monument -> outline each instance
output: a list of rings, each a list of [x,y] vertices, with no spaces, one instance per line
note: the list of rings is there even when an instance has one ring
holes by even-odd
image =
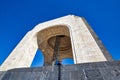
[[[11,79],[18,80],[22,80],[22,77],[24,76],[25,80],[89,80],[108,80],[110,79],[105,79],[103,75],[101,75],[100,74],[104,73],[103,67],[107,66],[106,68],[108,69],[112,66],[107,65],[108,63],[113,64],[113,66],[119,63],[119,60],[118,62],[114,62],[108,51],[106,49],[101,42],[98,37],[92,29],[88,24],[84,18],[72,15],[67,15],[69,16],[66,16],[39,24],[36,26],[24,36],[24,37],[18,44],[8,57],[3,63],[0,68],[0,71],[7,71],[4,75],[1,73],[1,80],[13,80]],[[42,52],[44,56],[44,66],[40,68],[30,68],[30,66],[38,49],[40,49]],[[60,61],[65,58],[73,58],[74,62],[74,65],[62,65]],[[29,74],[25,77],[23,74]],[[57,61],[61,65],[56,64]],[[93,77],[98,73],[97,77]],[[33,76],[31,78],[28,75],[29,75]],[[88,69],[88,71],[87,71],[83,69]],[[97,69],[101,69],[101,73],[99,70]],[[22,75],[21,71],[25,73],[23,73]],[[89,73],[94,75],[89,75]],[[99,75],[101,76],[99,78],[98,75]],[[20,77],[18,79],[17,75],[18,76]],[[37,74],[39,71],[39,75]],[[34,74],[34,73],[38,75],[34,75]],[[93,72],[90,71],[94,70],[93,71]],[[108,62],[107,64],[105,63]],[[94,67],[97,66],[96,68]],[[92,73],[94,72],[95,74]],[[71,75],[73,74],[74,76]]]

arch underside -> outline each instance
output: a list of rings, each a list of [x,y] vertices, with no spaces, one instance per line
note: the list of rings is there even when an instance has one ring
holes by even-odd
[[[58,25],[50,27],[38,32],[37,37],[38,46],[39,48],[42,52],[44,56],[44,64],[47,65],[51,65],[52,63],[53,56],[55,43],[55,37],[59,35],[61,35],[65,36],[61,39],[60,44],[60,60],[64,59],[65,58],[73,58],[71,43],[69,29],[68,30],[67,26],[61,25]]]

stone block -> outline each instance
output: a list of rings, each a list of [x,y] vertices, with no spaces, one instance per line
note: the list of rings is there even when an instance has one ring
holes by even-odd
[[[6,72],[7,71],[0,71],[0,80],[3,78]]]
[[[88,80],[104,80],[99,70],[100,69],[85,69],[84,72],[85,70],[85,75],[87,79]]]
[[[58,80],[59,76],[61,79],[62,80],[120,80],[120,67],[118,66],[120,61],[111,61],[109,62],[105,62],[89,63],[80,64],[68,65],[61,65],[60,73],[60,77],[59,74],[59,70],[58,66],[48,66],[33,68],[20,68],[9,70],[7,71],[1,80]],[[0,76],[3,73],[5,72],[0,72]]]
[[[83,71],[81,70],[77,71],[72,71],[71,70],[69,79],[72,80],[85,80],[85,76]]]

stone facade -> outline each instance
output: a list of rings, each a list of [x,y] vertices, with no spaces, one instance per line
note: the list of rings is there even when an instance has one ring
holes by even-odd
[[[61,59],[66,58],[73,58],[75,64],[83,63],[87,63],[104,61],[108,61],[112,60],[112,59],[108,52],[104,47],[101,42],[96,35],[89,25],[87,23],[84,18],[72,15],[68,15],[68,16],[63,17],[49,21],[42,23],[39,24],[25,35],[25,36],[11,53],[1,66],[0,69],[0,71],[5,71],[10,69],[26,67],[30,67],[36,53],[37,49],[41,49],[42,53],[43,52],[45,59],[45,63],[49,65],[51,65],[51,59],[53,55],[53,48],[51,47],[53,44],[54,40],[54,36],[59,35],[65,35],[65,44],[63,40],[61,44],[61,50],[65,50],[63,51],[61,51],[61,55],[60,57]],[[52,39],[53,41],[53,42],[51,41]],[[69,43],[66,43],[67,42]],[[69,49],[66,49],[67,48]]]
[[[116,80],[120,80],[120,61],[109,61],[105,62],[100,62],[90,63],[86,63],[71,65],[62,65],[61,67],[61,71],[60,69],[61,73],[59,77],[58,72],[59,74],[58,66],[49,66],[34,68],[27,68],[15,69],[7,71],[3,78],[0,80],[59,80],[58,78],[60,78],[60,80]]]

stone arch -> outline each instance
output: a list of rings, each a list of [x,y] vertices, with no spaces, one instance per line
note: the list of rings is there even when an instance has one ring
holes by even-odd
[[[60,47],[60,59],[67,58],[73,58],[73,55],[71,43],[70,32],[69,28],[65,25],[56,25],[49,27],[39,31],[37,34],[37,37],[38,47],[42,52],[44,55],[44,56],[45,65],[49,65],[53,64],[51,63],[53,55],[54,50],[55,36],[61,35],[65,35],[63,36],[65,37],[61,38]]]
[[[43,43],[41,42],[45,41],[41,39],[39,40],[38,36],[39,32],[44,31],[46,29],[52,28],[56,26],[63,26],[67,28],[66,30],[68,29],[72,46],[72,50],[74,58],[74,63],[76,64],[81,63],[96,62],[103,61],[112,60],[112,58],[109,54],[109,53],[105,48],[92,29],[87,23],[84,18],[72,15],[67,15],[69,16],[66,16],[56,19],[42,23],[39,24],[25,35],[24,37],[19,43],[16,47],[10,54],[8,57],[3,63],[0,68],[0,70],[6,70],[16,68],[26,67],[30,67],[31,63],[32,62],[38,48],[39,47],[41,49],[39,45]],[[46,51],[43,48],[42,52]],[[55,35],[51,36],[54,37],[54,36]],[[53,32],[55,32],[54,30]],[[44,35],[43,36],[44,38]]]

